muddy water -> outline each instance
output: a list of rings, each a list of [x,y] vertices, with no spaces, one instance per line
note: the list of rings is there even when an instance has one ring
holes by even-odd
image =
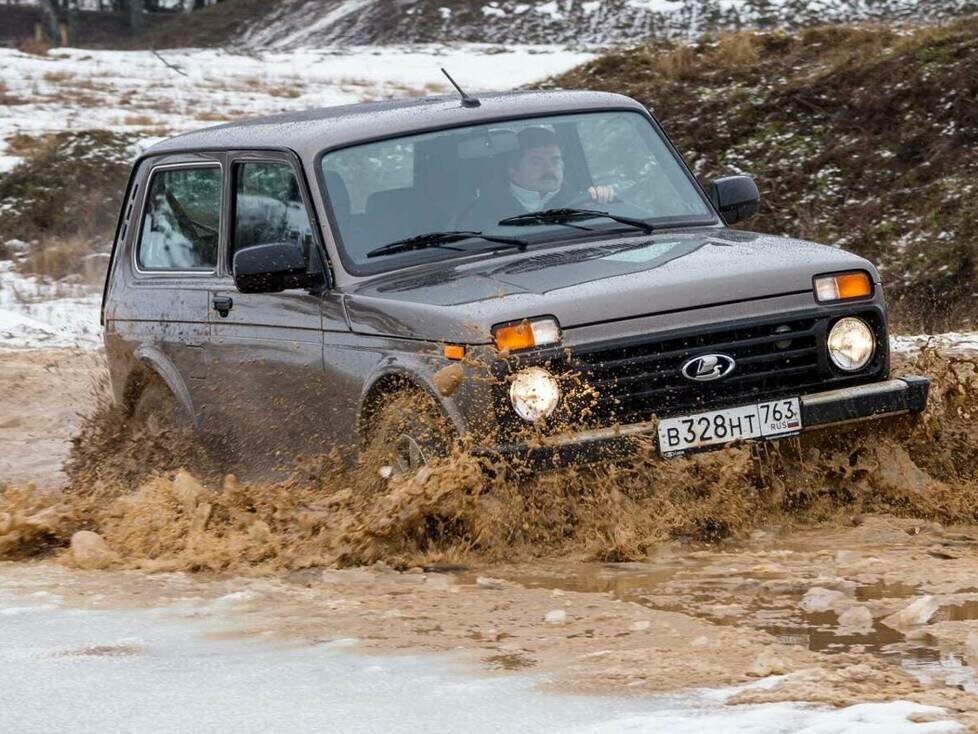
[[[721,576],[716,573],[717,556],[708,552],[682,562],[658,561],[654,564],[565,564],[546,574],[542,568],[501,570],[501,577],[529,588],[604,594],[651,609],[686,614],[714,624],[737,627],[747,626],[770,634],[776,642],[830,655],[871,655],[918,675],[978,694],[978,676],[967,660],[972,653],[970,646],[950,643],[929,632],[927,623],[902,631],[884,623],[885,610],[908,604],[926,594],[922,587],[879,580],[859,582],[848,576],[814,577],[784,568],[777,571],[749,556],[751,551],[745,548],[738,564],[735,550],[723,556],[725,571]],[[978,600],[940,605],[928,623],[978,621]],[[831,609],[810,612],[805,605],[805,594],[820,584],[844,590]],[[892,566],[901,563],[902,548],[874,548],[881,572],[887,575],[894,573]],[[865,623],[854,629],[839,621],[846,609],[867,608]],[[782,552],[775,541],[759,546],[765,555]],[[969,590],[968,586],[940,598],[952,599]],[[804,560],[817,566],[818,558]],[[978,625],[968,625],[977,632]]]
[[[27,556],[62,546],[79,529],[98,531],[112,549],[111,565],[160,569],[264,569],[359,565],[383,560],[394,567],[457,562],[495,563],[517,559],[578,556],[605,561],[643,560],[671,538],[714,543],[745,537],[766,523],[836,527],[870,513],[884,513],[942,523],[975,523],[978,504],[978,423],[972,418],[978,404],[978,372],[975,359],[923,353],[907,369],[926,372],[935,378],[930,408],[924,418],[819,432],[759,450],[737,448],[666,462],[649,452],[625,463],[519,477],[464,454],[428,466],[416,475],[393,476],[386,482],[330,456],[304,460],[286,480],[269,484],[243,482],[209,468],[187,436],[149,426],[130,432],[110,408],[86,425],[74,448],[64,493],[42,497],[24,487],[9,487],[0,503],[0,554]],[[166,463],[156,476],[140,477],[139,473],[162,457]],[[933,562],[955,550],[933,550]],[[195,467],[194,472],[176,470],[182,462]]]

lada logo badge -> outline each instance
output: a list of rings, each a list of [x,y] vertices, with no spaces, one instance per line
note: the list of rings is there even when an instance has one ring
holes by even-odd
[[[733,358],[722,354],[707,354],[688,359],[681,367],[681,373],[689,380],[704,382],[714,381],[726,377],[734,371],[736,364]]]

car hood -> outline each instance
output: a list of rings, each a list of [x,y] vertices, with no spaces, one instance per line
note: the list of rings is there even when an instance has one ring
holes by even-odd
[[[669,233],[625,240],[534,248],[529,251],[467,262],[451,261],[380,276],[343,291],[349,324],[354,332],[473,344],[490,342],[492,325],[543,315],[555,316],[563,329],[690,309],[812,291],[814,275],[849,269],[866,269],[878,283],[878,273],[867,260],[841,250],[793,239],[726,229],[712,229],[704,231]]]

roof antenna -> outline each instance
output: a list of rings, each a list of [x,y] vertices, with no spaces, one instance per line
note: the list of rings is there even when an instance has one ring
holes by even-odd
[[[477,108],[481,106],[481,103],[479,99],[468,95],[455,81],[450,75],[445,68],[441,68],[442,72],[458,92],[461,97],[461,103],[464,108]]]

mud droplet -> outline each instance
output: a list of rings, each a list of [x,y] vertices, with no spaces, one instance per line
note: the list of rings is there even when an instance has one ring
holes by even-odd
[[[765,651],[756,658],[747,671],[748,676],[763,678],[774,675],[782,675],[787,672],[787,668],[783,660],[770,651]]]
[[[504,588],[506,582],[501,579],[483,576],[479,576],[476,580],[476,586],[485,589],[498,590]]]
[[[867,634],[872,630],[873,618],[869,609],[864,606],[855,606],[848,609],[841,614],[838,619],[838,625],[841,630]]]
[[[941,605],[939,601],[935,596],[928,595],[916,599],[903,609],[883,619],[883,623],[892,628],[898,630],[909,627],[926,624]]]
[[[440,395],[448,397],[455,393],[461,385],[464,379],[464,370],[461,364],[453,363],[439,370],[433,377],[433,382]]]
[[[567,616],[566,611],[559,609],[555,609],[546,613],[544,617],[544,621],[549,624],[564,624],[567,620]]]
[[[117,560],[117,556],[112,551],[102,537],[93,531],[79,531],[72,535],[70,543],[70,559],[79,568],[92,570],[105,568],[111,565]]]

